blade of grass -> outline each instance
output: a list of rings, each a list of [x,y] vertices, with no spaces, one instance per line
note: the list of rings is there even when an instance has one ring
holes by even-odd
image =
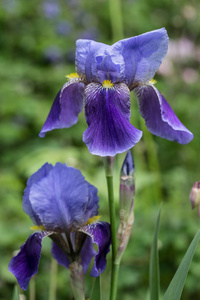
[[[190,245],[175,274],[165,294],[164,295],[163,300],[180,300],[181,296],[184,286],[185,282],[190,266],[194,253],[200,239],[200,230],[199,230],[192,241]]]
[[[13,290],[13,293],[12,300],[20,300],[19,294],[19,290],[17,285],[16,284]]]
[[[150,260],[150,274],[149,272],[150,280],[150,299],[153,300],[159,300],[160,286],[160,279],[159,264],[158,245],[158,240],[159,226],[160,222],[161,206],[158,213],[158,214],[153,240],[151,251]]]
[[[95,279],[89,299],[92,300],[102,300],[101,287],[101,275],[99,272],[99,277],[95,278]]]

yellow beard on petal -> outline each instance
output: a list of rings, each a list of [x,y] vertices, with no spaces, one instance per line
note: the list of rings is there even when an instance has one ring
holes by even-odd
[[[76,73],[71,73],[65,76],[67,79],[76,79],[81,77]]]
[[[154,79],[151,79],[149,82],[149,83],[154,85],[155,84],[158,82]]]
[[[110,81],[112,80],[104,80],[102,84],[104,88],[109,89],[109,88],[113,88],[114,84]]]
[[[95,223],[102,217],[98,215],[96,216],[95,216],[91,218],[90,217],[85,225],[92,224],[90,223]]]
[[[37,225],[30,227],[30,229],[36,231],[41,230],[45,230],[45,228],[41,225]]]

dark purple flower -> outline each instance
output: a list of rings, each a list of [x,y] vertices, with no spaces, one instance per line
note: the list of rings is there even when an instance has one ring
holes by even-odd
[[[152,79],[160,65],[167,52],[168,44],[168,36],[166,30],[164,28],[119,41],[110,46],[90,40],[78,40],[76,44],[76,73],[69,77],[69,82],[64,85],[57,96],[45,123],[40,133],[40,137],[44,137],[47,132],[57,128],[69,127],[75,124],[78,119],[78,115],[82,110],[85,101],[85,114],[88,127],[83,135],[83,140],[92,154],[103,156],[113,156],[129,149],[135,145],[142,137],[142,132],[134,127],[130,122],[131,110],[130,95],[130,91],[133,91],[138,99],[140,112],[145,121],[149,131],[158,136],[183,144],[189,143],[193,139],[193,135],[179,120],[165,99],[154,86]]]
[[[110,225],[105,222],[98,222],[98,202],[97,189],[85,180],[80,171],[71,167],[67,167],[65,164],[57,163],[54,168],[51,164],[47,163],[29,178],[24,194],[23,201],[23,209],[30,217],[36,226],[32,229],[40,229],[40,231],[33,233],[21,247],[20,251],[16,256],[12,258],[9,265],[9,269],[16,277],[21,288],[26,290],[32,276],[38,272],[38,268],[42,245],[42,241],[44,237],[48,236],[53,240],[52,253],[53,257],[62,265],[68,268],[71,263],[75,261],[81,261],[84,272],[86,272],[92,258],[95,254],[92,243],[96,243],[99,249],[95,257],[94,266],[91,275],[98,276],[99,272],[103,272],[106,266],[106,254],[108,253],[111,242],[110,233]]]

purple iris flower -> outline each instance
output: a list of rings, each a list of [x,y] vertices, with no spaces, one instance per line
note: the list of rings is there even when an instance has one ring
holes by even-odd
[[[93,256],[95,255],[94,264],[91,275],[95,277],[99,276],[99,269],[102,273],[106,266],[106,254],[108,253],[111,242],[110,233],[110,225],[106,222],[97,222],[98,202],[97,189],[85,180],[80,171],[71,167],[67,167],[65,164],[57,163],[54,168],[51,164],[47,163],[28,179],[23,199],[23,209],[30,217],[36,226],[32,229],[41,229],[37,232],[33,233],[21,247],[20,251],[16,256],[12,258],[9,265],[9,269],[16,277],[21,288],[26,290],[32,276],[38,272],[38,268],[41,252],[43,238],[49,236],[53,241],[52,250],[52,254],[59,264],[69,268],[70,263],[76,261],[80,261],[84,272],[86,272]],[[98,250],[97,255],[93,247],[93,243],[98,244]]]
[[[92,154],[103,156],[113,156],[129,149],[135,145],[142,137],[142,132],[134,127],[130,122],[131,110],[130,95],[130,91],[133,91],[138,99],[140,112],[146,123],[146,125],[150,132],[163,138],[183,144],[189,143],[193,139],[193,135],[179,120],[168,103],[151,81],[160,65],[167,52],[168,44],[168,36],[166,30],[163,28],[134,37],[119,41],[110,46],[90,40],[78,40],[76,43],[76,71],[78,72],[67,77],[70,79],[62,88],[57,95],[46,121],[40,133],[39,137],[44,137],[46,132],[59,128],[66,128],[70,127],[76,123],[78,119],[78,114],[83,110],[83,103],[85,103],[85,116],[88,127],[83,134],[83,140]]]

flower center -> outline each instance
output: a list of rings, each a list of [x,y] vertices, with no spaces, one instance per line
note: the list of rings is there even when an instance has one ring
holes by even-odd
[[[113,88],[114,84],[110,81],[112,80],[104,80],[102,84],[104,88],[109,89],[109,88]]]

